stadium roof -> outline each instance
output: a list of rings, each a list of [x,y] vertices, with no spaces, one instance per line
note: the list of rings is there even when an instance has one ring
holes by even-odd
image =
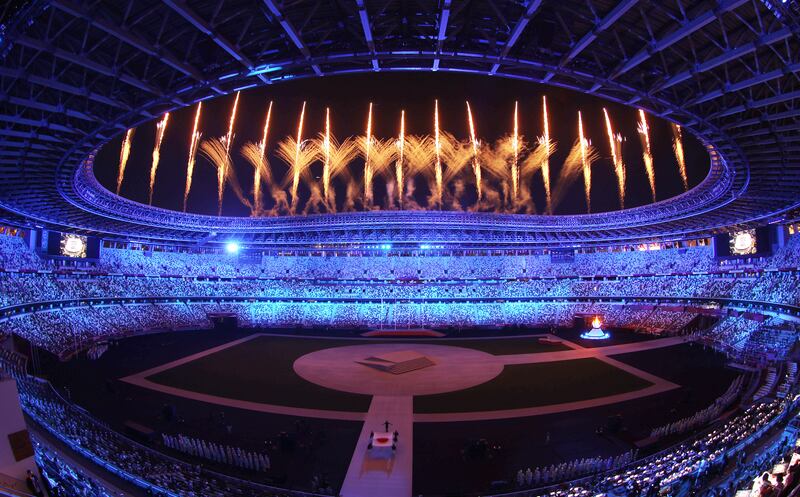
[[[9,2],[0,19],[0,205],[7,223],[137,237],[187,241],[206,239],[210,232],[237,232],[250,241],[275,244],[326,243],[347,237],[350,241],[419,240],[456,243],[472,236],[504,244],[547,244],[614,241],[704,234],[734,226],[781,221],[800,201],[800,8],[795,1],[767,0],[674,1],[610,0],[417,0],[213,1],[143,0],[79,2],[72,0]],[[562,86],[640,108],[677,123],[698,136],[712,151],[711,174],[702,184],[682,196],[622,212],[575,216],[538,216],[426,212],[408,213],[386,212],[282,218],[219,218],[166,211],[118,198],[98,185],[91,171],[91,153],[112,137],[165,112],[248,87],[273,84],[295,78],[358,72],[411,70],[468,72]]]

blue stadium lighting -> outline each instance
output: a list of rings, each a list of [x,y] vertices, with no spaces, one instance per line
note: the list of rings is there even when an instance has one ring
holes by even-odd
[[[282,70],[282,66],[273,66],[268,64],[266,65],[258,66],[251,71],[247,76],[254,76],[267,73],[278,71]]]
[[[230,241],[226,243],[225,248],[226,252],[230,254],[237,254],[240,250],[240,246],[237,242],[233,241]]]

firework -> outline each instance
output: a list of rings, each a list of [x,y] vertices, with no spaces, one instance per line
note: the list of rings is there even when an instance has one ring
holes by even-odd
[[[160,149],[166,129],[169,117],[169,113],[166,113],[161,121],[157,124],[156,131],[156,140],[152,154],[152,161],[150,173],[149,192],[149,204],[152,204],[155,180],[160,159]]]
[[[202,133],[198,131],[199,120],[202,106],[202,102],[198,102],[197,108],[195,116],[193,130],[190,139],[190,143],[189,154],[187,160],[187,169],[185,187],[183,201],[183,211],[187,211],[187,203],[192,184],[194,168],[196,161],[196,157]]]
[[[639,108],[639,114],[640,120],[638,126],[638,130],[642,144],[643,150],[643,159],[649,182],[653,203],[656,201],[656,193],[655,174],[649,134],[649,129],[645,114],[643,110]]]
[[[372,205],[373,195],[372,189],[373,171],[370,159],[371,150],[373,146],[372,127],[372,109],[373,105],[371,101],[369,105],[366,133],[363,141],[362,150],[364,161],[364,173],[363,177],[364,185],[364,202],[366,206]]]
[[[512,139],[513,157],[511,168],[512,194],[513,202],[516,203],[519,197],[519,174],[518,165],[520,145],[518,130],[518,102],[515,101],[514,112],[513,135]]]
[[[587,208],[587,212],[591,212],[591,165],[588,159],[587,153],[589,145],[588,141],[585,137],[583,127],[581,112],[579,110],[578,115],[579,137],[581,156],[581,161],[584,180],[585,196]]]
[[[624,210],[624,204],[626,189],[626,171],[622,153],[622,144],[623,140],[620,134],[614,134],[611,122],[607,110],[603,108],[604,117],[611,155],[612,162],[617,180],[619,201],[620,208]]]
[[[126,167],[130,154],[133,135],[135,131],[133,128],[128,129],[121,145],[119,165],[116,190],[116,194],[119,195],[124,177]]]
[[[245,197],[234,170],[231,166],[231,158],[223,137],[221,138],[211,138],[203,141],[200,145],[200,153],[207,158],[216,169],[218,178],[220,179],[221,171],[225,171],[221,182],[223,185],[228,184],[236,195],[241,203],[253,211],[254,207],[252,203]]]
[[[438,98],[435,102],[434,123],[434,151],[435,155],[434,172],[434,178],[435,186],[433,203],[438,206],[441,206],[443,191],[443,177],[441,153],[441,142],[438,105]]]
[[[305,166],[309,165],[311,161],[307,164],[305,164],[300,160],[302,155],[303,143],[302,137],[303,133],[304,116],[305,112],[306,102],[304,101],[302,105],[300,117],[297,130],[297,137],[294,145],[294,159],[291,163],[292,176],[291,199],[292,210],[296,208],[298,199],[297,198],[298,189],[301,172],[305,169]]]
[[[330,111],[329,107],[326,107],[325,130],[324,135],[322,138],[322,144],[321,149],[323,157],[323,172],[322,176],[323,190],[322,194],[326,202],[329,198],[330,176],[331,141],[330,118]]]
[[[482,195],[482,189],[481,166],[479,160],[479,143],[476,137],[475,126],[469,102],[466,102],[467,107],[468,119],[470,132],[470,136],[472,147],[473,172],[475,177],[478,201],[480,202]]]
[[[688,190],[688,181],[686,165],[682,140],[682,130],[679,124],[672,123],[673,139],[673,150],[679,167],[679,171],[683,184],[684,190]]]
[[[253,204],[254,210],[253,215],[260,215],[263,209],[262,192],[262,178],[269,169],[269,167],[266,153],[267,149],[268,138],[273,102],[270,101],[263,131],[262,138],[258,145],[259,159],[254,165],[253,182]]]
[[[542,160],[541,167],[543,179],[543,183],[546,197],[546,208],[548,214],[552,214],[552,207],[551,188],[550,175],[549,158],[552,153],[551,148],[552,148],[549,130],[549,121],[547,107],[546,96],[542,96],[543,106],[543,129],[544,135],[540,137],[539,144],[548,152]]]
[[[398,204],[400,208],[402,208],[404,188],[403,168],[405,145],[405,114],[404,110],[401,110],[401,115],[399,136],[397,141],[398,157],[395,167],[396,184]]]

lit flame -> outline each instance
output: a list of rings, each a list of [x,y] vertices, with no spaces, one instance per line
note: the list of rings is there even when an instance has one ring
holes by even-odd
[[[619,134],[614,134],[609,115],[606,109],[603,108],[604,116],[611,154],[612,162],[617,180],[618,187],[619,203],[621,209],[624,209],[624,202],[626,190],[626,170],[622,155],[622,136]]]
[[[187,203],[191,188],[194,168],[196,161],[196,156],[201,138],[201,134],[198,130],[199,120],[201,114],[202,102],[198,102],[197,108],[195,116],[193,130],[190,139],[190,145],[189,154],[187,160],[187,169],[185,187],[183,202],[183,211],[187,211]]]
[[[674,137],[673,140],[673,149],[679,167],[679,171],[683,184],[684,190],[688,190],[688,182],[687,171],[682,140],[682,130],[680,126],[674,123],[673,122],[672,127]]]
[[[481,168],[479,160],[479,143],[476,137],[475,126],[469,102],[466,102],[472,147],[472,154],[473,168],[476,184],[478,202],[480,202],[482,195],[482,187]]]
[[[152,154],[152,161],[150,173],[149,192],[149,204],[152,204],[155,180],[160,159],[160,150],[167,125],[169,117],[169,113],[166,113],[161,121],[157,124],[156,131],[156,142]]]
[[[638,132],[639,132],[643,147],[643,159],[650,186],[653,203],[656,201],[656,193],[655,174],[649,134],[649,129],[644,111],[639,108],[639,114],[640,120],[638,126]]]
[[[597,317],[595,317],[592,322],[592,327],[595,328],[600,328],[601,326],[601,322],[599,318]]]
[[[116,190],[116,194],[119,195],[124,177],[126,167],[130,154],[132,139],[134,132],[134,128],[128,129],[121,145],[119,165]]]

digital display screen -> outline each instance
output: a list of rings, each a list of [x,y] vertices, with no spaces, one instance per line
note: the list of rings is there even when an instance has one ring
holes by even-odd
[[[749,255],[758,253],[756,230],[744,230],[731,233],[729,237],[729,246],[731,255]]]
[[[87,237],[79,235],[69,234],[61,234],[60,241],[60,255],[73,258],[87,258]]]

